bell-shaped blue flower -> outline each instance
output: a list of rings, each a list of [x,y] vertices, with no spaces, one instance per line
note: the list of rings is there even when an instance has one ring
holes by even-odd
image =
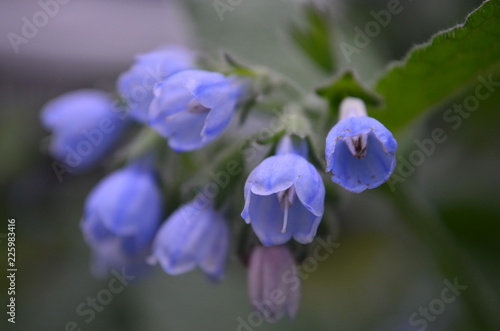
[[[162,81],[167,77],[175,73],[184,70],[195,68],[195,55],[191,50],[176,46],[170,46],[144,54],[138,56],[133,66],[127,71],[121,74],[117,82],[117,88],[122,98],[126,102],[131,117],[136,120],[144,123],[148,123],[148,115],[149,107],[153,98],[153,90],[156,84]]]
[[[293,238],[297,241],[304,244],[312,242],[323,215],[324,209],[325,188],[321,177],[315,167],[303,157],[293,152],[268,157],[257,166],[250,174],[245,184],[244,193],[245,205],[241,215],[244,220],[252,225],[254,231],[262,243],[267,246],[283,244]],[[289,150],[291,145],[285,141],[278,149],[278,153]],[[304,155],[304,144],[300,144],[292,150]]]
[[[327,171],[332,173],[332,181],[352,192],[359,193],[367,189],[375,188],[386,182],[394,170],[396,163],[395,153],[397,148],[397,143],[390,131],[376,119],[366,116],[366,110],[364,104],[360,99],[352,98],[345,98],[340,107],[340,120],[330,131],[326,139],[325,157],[327,164]]]
[[[138,161],[105,177],[92,191],[87,198],[81,226],[86,241],[91,247],[94,254],[94,260],[93,264],[94,270],[98,275],[106,275],[112,268],[145,266],[145,259],[149,254],[152,241],[161,219],[162,211],[161,193],[156,183],[155,176],[150,166],[151,161],[147,159]]]
[[[286,315],[293,320],[298,310],[300,301],[300,281],[297,271],[296,263],[290,250],[286,246],[280,245],[279,246],[263,247],[255,247],[251,254],[248,269],[249,278],[248,281],[248,288],[250,301],[254,309],[263,315],[266,320],[272,323],[281,319]]]
[[[154,91],[155,96],[150,106],[150,125],[163,136],[168,138],[170,147],[176,151],[182,152],[201,148],[223,133],[230,122],[236,107],[240,99],[246,91],[245,82],[235,78],[229,78],[219,73],[197,70],[186,70],[173,75],[157,85]]]
[[[227,257],[229,244],[229,228],[227,222],[222,214],[214,210],[210,203],[205,202],[201,199],[196,199],[191,202],[182,206],[173,213],[160,228],[154,240],[153,247],[153,260],[159,263],[166,273],[173,275],[178,275],[192,270],[197,266],[212,279],[217,280],[222,278]]]
[[[60,96],[45,105],[41,114],[41,119],[44,127],[52,132],[50,151],[54,158],[63,164],[69,172],[85,170],[94,165],[106,155],[116,143],[126,125],[126,120],[120,118],[119,110],[115,107],[111,98],[107,93],[97,90],[77,90]]]

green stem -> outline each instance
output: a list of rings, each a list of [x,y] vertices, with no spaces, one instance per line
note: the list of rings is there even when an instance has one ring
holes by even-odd
[[[144,155],[149,152],[155,148],[160,144],[164,143],[164,138],[152,129],[148,127],[144,127],[138,134],[131,145],[128,148],[128,152],[126,156],[126,161],[130,162]]]

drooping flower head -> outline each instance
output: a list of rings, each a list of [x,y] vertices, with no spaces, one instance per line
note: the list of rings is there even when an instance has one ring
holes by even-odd
[[[327,164],[327,171],[332,173],[332,181],[352,192],[359,193],[367,189],[375,188],[386,182],[394,170],[396,162],[395,154],[397,147],[397,143],[392,134],[387,128],[374,118],[368,117],[365,106],[362,100],[355,98],[345,98],[340,106],[340,120],[330,131],[326,139],[325,157]]]
[[[297,271],[296,264],[291,252],[286,246],[280,245],[281,246],[261,247],[263,246],[255,247],[251,254],[249,265],[249,273],[248,288],[250,301],[254,309],[262,314],[268,322],[276,322],[286,315],[293,320],[298,310],[300,299],[300,280],[297,276]]]
[[[112,269],[125,266],[134,269],[145,266],[145,258],[150,252],[151,243],[161,218],[162,210],[161,195],[156,183],[154,174],[151,168],[151,160],[145,159],[131,164],[126,167],[107,176],[92,190],[87,199],[81,226],[85,239],[92,249],[94,254],[94,260],[93,264],[94,270],[98,275],[104,275]]]
[[[153,90],[156,84],[162,81],[169,76],[180,71],[195,68],[195,54],[190,50],[177,46],[169,46],[144,54],[138,56],[133,66],[127,71],[121,74],[117,82],[117,88],[119,93],[126,103],[131,117],[136,120],[144,123],[148,123],[148,115],[149,107],[153,98]]]
[[[277,155],[266,158],[249,175],[244,188],[245,205],[241,216],[252,225],[254,231],[262,243],[267,246],[283,244],[293,238],[297,241],[304,244],[311,242],[316,234],[317,228],[323,216],[325,191],[323,182],[317,170],[302,155],[306,155],[307,147],[304,141],[294,142],[290,137],[286,136],[282,140],[277,150]]]
[[[171,275],[178,275],[189,271],[198,266],[206,275],[215,280],[222,279],[227,258],[229,243],[229,228],[227,222],[221,213],[214,210],[211,204],[204,202],[200,199],[195,200],[182,206],[167,219],[156,235],[153,245],[153,259],[159,263],[165,272]]]
[[[203,147],[221,134],[229,124],[239,100],[245,94],[246,86],[245,82],[239,79],[226,77],[219,73],[197,70],[186,70],[173,75],[157,85],[154,91],[155,96],[150,108],[150,125],[163,136],[168,138],[170,147],[179,152],[194,150]]]
[[[53,157],[72,171],[86,170],[94,165],[106,155],[114,145],[126,126],[126,121],[120,118],[119,109],[114,107],[112,98],[106,93],[99,90],[88,89],[69,92],[58,97],[45,105],[41,114],[42,125],[52,132],[50,151]]]

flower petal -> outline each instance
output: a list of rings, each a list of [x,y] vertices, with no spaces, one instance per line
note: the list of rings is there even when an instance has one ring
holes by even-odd
[[[245,191],[250,190],[254,193],[260,195],[267,195],[279,192],[285,190],[294,184],[302,174],[303,169],[307,168],[308,162],[303,158],[294,154],[283,154],[269,157],[262,161],[250,174],[245,185]]]
[[[290,229],[292,226],[290,218],[292,217],[291,212],[289,215],[289,223],[288,230],[284,233],[281,232],[283,226],[284,212],[279,203],[277,196],[274,194],[265,196],[254,194],[252,193],[249,199],[248,214],[247,223],[251,222],[254,231],[264,246],[268,246],[277,245],[285,243],[291,239],[293,233]]]
[[[314,214],[303,205],[296,201],[291,207],[289,211],[289,219],[288,224],[287,231],[293,233],[293,238],[298,242],[303,244],[307,244],[313,241],[317,231],[318,226],[322,219],[323,214],[317,215]]]
[[[207,117],[207,113],[192,113],[184,111],[169,117],[165,120],[167,123],[164,127],[166,133],[168,133],[169,141],[169,146],[176,151],[180,152],[193,150],[200,148],[204,145],[203,137],[201,135]]]
[[[173,75],[164,81],[156,85],[154,92],[155,96],[150,106],[149,113],[150,124],[156,129],[160,128],[156,123],[162,124],[162,122],[166,117],[171,116],[187,109],[187,104],[193,99],[193,95],[189,91],[184,84],[186,71]],[[163,131],[157,130],[161,133]]]
[[[78,90],[64,94],[46,104],[43,109],[41,115],[42,125],[53,133],[51,141],[50,150],[53,157],[71,169],[78,171],[86,170],[94,165],[108,153],[120,136],[126,126],[127,121],[119,118],[119,113],[109,94],[98,90]]]
[[[225,220],[222,216],[217,214],[215,212],[211,219],[214,224],[207,226],[205,236],[202,240],[205,245],[199,258],[198,263],[201,269],[208,275],[215,279],[220,279],[222,278],[229,248],[229,229]]]
[[[170,46],[144,54],[138,56],[133,66],[127,71],[121,74],[117,82],[117,88],[121,96],[127,103],[131,116],[138,121],[145,123],[148,121],[148,113],[149,107],[153,98],[153,91],[155,84],[160,82],[167,77],[177,72],[193,68],[194,64],[194,53],[182,47]]]
[[[153,255],[167,273],[173,275],[181,274],[193,269],[198,265],[207,274],[216,279],[222,276],[229,244],[227,223],[222,216],[207,206],[194,201],[188,204],[184,205],[172,214],[158,232],[153,244]]]
[[[113,173],[100,182],[98,186],[90,194],[88,200],[94,212],[108,230],[117,235],[123,236],[141,232],[148,238],[156,228],[157,223],[161,215],[161,196],[151,172],[139,169],[139,164],[131,164],[125,168]]]
[[[150,108],[150,123],[152,127],[165,137],[171,138],[173,132],[178,133],[175,141],[168,143],[178,151],[186,151],[200,148],[219,136],[229,124],[242,90],[244,86],[235,84],[233,80],[227,78],[219,73],[197,70],[185,70],[171,76],[157,86],[154,91],[155,96]],[[165,118],[172,119],[182,113],[182,128],[178,128],[180,122],[173,122],[165,121]],[[193,111],[192,104],[198,105],[203,111]],[[194,126],[183,121],[194,121]],[[188,114],[197,114],[198,116],[188,117]]]

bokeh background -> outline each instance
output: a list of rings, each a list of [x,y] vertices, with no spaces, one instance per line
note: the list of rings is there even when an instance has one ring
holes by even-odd
[[[87,86],[113,90],[116,77],[133,63],[133,56],[167,43],[185,44],[213,54],[225,50],[247,63],[265,65],[287,74],[309,90],[329,78],[312,65],[292,43],[287,33],[290,22],[300,22],[300,0],[244,0],[220,20],[211,0],[107,0],[74,0],[60,6],[58,13],[15,53],[7,37],[8,32],[20,33],[24,16],[29,17],[41,9],[37,1],[1,1],[0,5],[0,202],[1,234],[7,233],[7,218],[16,218],[17,276],[16,294],[17,312],[16,325],[7,325],[3,310],[0,330],[63,330],[68,322],[74,321],[84,330],[237,330],[239,317],[246,320],[251,310],[247,297],[246,271],[235,254],[231,255],[225,281],[213,285],[198,270],[177,278],[167,275],[157,267],[147,276],[126,287],[89,324],[75,312],[77,306],[107,286],[107,281],[94,279],[90,271],[90,251],[83,241],[79,226],[84,201],[89,191],[111,169],[108,161],[93,171],[74,177],[66,176],[61,184],[51,169],[51,159],[47,152],[49,134],[40,126],[39,113],[45,102],[67,91]],[[355,195],[339,191],[330,222],[335,241],[342,245],[303,282],[301,307],[295,321],[283,320],[274,325],[265,323],[254,330],[419,330],[408,322],[409,316],[440,296],[445,281],[457,277],[461,285],[482,284],[482,288],[468,286],[469,297],[478,299],[454,301],[428,326],[428,330],[490,330],[496,323],[488,320],[499,306],[500,288],[500,180],[499,125],[500,92],[496,92],[455,131],[447,129],[448,138],[403,185],[417,191],[431,211],[422,214],[437,220],[439,231],[460,248],[450,250],[468,272],[464,274],[446,274],[448,262],[436,255],[435,245],[440,239],[410,221],[377,190]],[[404,9],[365,49],[348,64],[339,49],[335,48],[339,68],[354,68],[363,82],[370,85],[391,61],[401,59],[413,45],[425,42],[436,32],[462,22],[468,13],[480,4],[480,0],[421,0],[401,2]],[[362,27],[372,18],[369,11],[387,8],[386,0],[328,1],[337,44],[342,40],[352,43],[353,27]],[[405,142],[428,137],[433,128],[442,126],[442,111],[471,92],[465,88],[416,122],[409,130],[396,133],[404,152]],[[6,303],[6,241],[4,235],[1,239],[0,288],[2,308]]]

